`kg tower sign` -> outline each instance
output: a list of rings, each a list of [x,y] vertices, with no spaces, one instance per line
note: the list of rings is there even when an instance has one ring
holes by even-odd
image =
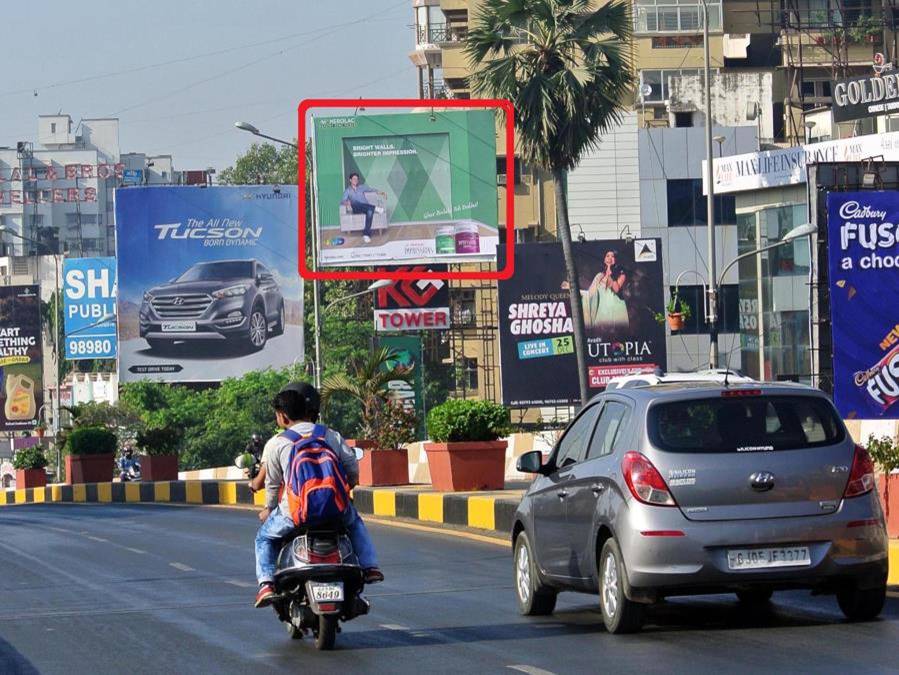
[[[440,279],[395,280],[391,285],[378,289],[375,298],[375,331],[380,332],[400,332],[424,330],[446,330],[450,328],[449,285]],[[435,265],[429,266],[419,265],[383,268],[379,271],[392,272],[411,272],[415,273],[436,272],[446,273],[447,269],[445,265]]]
[[[303,304],[302,281],[297,272],[298,240],[296,187],[246,186],[242,187],[139,187],[116,191],[120,380],[211,381],[240,376],[249,371],[285,367],[303,360]]]

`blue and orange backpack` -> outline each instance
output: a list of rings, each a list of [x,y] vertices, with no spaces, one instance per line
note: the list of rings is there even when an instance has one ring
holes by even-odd
[[[302,435],[291,429],[284,430],[281,435],[293,444],[289,457],[288,471],[284,478],[284,488],[287,493],[290,515],[296,525],[312,525],[340,518],[348,509],[350,488],[345,472],[337,452],[329,446],[325,437],[328,430],[322,425],[316,425],[309,434]]]

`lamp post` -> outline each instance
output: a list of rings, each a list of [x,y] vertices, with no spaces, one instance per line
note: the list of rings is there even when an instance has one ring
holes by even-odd
[[[327,313],[333,306],[344,301],[357,297],[362,296],[393,284],[392,280],[382,279],[374,282],[368,286],[365,290],[342,296],[332,301],[326,305],[323,311],[323,314]]]
[[[709,314],[707,318],[710,330],[709,367],[713,369],[717,368],[719,359],[718,338],[716,251],[713,150],[713,125],[711,91],[711,75],[709,33],[709,13],[708,0],[701,0],[703,11],[704,76],[706,130],[706,169],[707,203],[708,275],[709,282],[708,297]]]
[[[320,344],[321,336],[320,311],[320,288],[318,279],[313,279],[313,302],[314,316],[313,320],[314,334],[314,351],[315,355],[314,372],[314,383],[317,389],[321,387],[321,348]],[[298,145],[289,141],[264,134],[255,126],[248,122],[238,121],[233,124],[238,129],[252,134],[298,150]],[[312,270],[316,273],[318,265],[318,244],[315,223],[312,225]],[[305,161],[305,158],[298,157],[298,161]],[[300,225],[305,228],[305,223]]]

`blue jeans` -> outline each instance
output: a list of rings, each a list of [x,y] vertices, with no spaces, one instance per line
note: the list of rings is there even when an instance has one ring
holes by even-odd
[[[296,527],[290,517],[283,515],[279,507],[274,509],[264,523],[260,526],[255,539],[256,577],[260,584],[273,581],[282,540],[292,532]],[[343,522],[362,569],[368,569],[378,566],[375,549],[364,523],[351,503],[343,517]]]
[[[351,202],[351,207],[354,214],[365,214],[365,221],[363,233],[364,236],[370,236],[372,233],[373,216],[375,212],[375,206],[370,204],[364,204],[357,202]]]

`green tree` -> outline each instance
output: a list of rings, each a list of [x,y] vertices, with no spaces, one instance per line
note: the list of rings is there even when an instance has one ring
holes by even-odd
[[[563,250],[571,302],[582,403],[586,403],[588,395],[585,330],[577,270],[573,256],[566,190],[567,172],[576,166],[584,153],[597,145],[601,136],[619,122],[632,82],[628,51],[632,27],[629,2],[615,0],[596,10],[590,0],[485,0],[467,35],[465,51],[474,71],[470,79],[473,92],[484,97],[509,99],[514,106],[518,151],[524,161],[550,171],[553,177],[558,234]]]
[[[293,185],[297,183],[297,150],[290,146],[278,147],[269,143],[254,143],[245,154],[237,158],[234,165],[222,170],[218,177],[218,183],[231,185],[268,184]]]

